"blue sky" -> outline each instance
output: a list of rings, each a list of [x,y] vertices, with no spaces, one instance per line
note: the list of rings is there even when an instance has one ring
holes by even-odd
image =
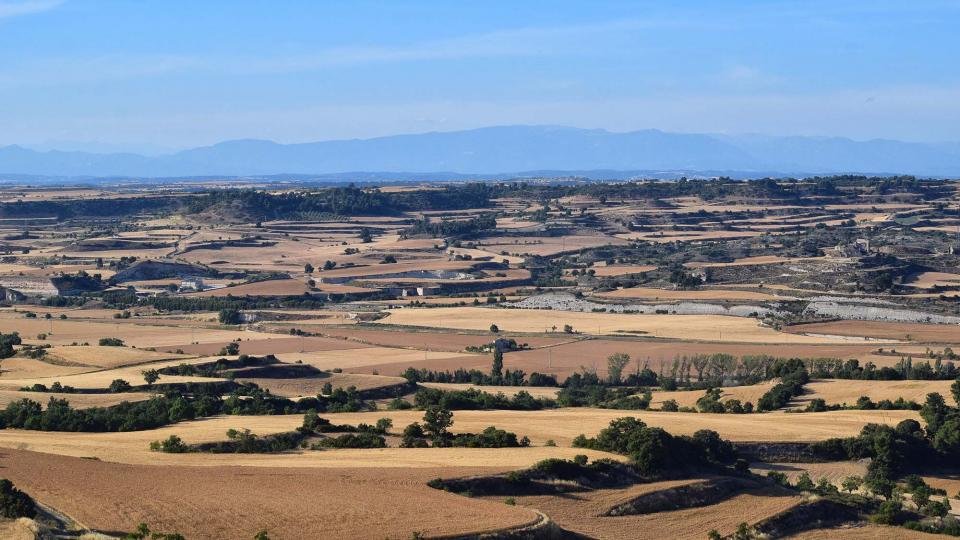
[[[960,1],[803,1],[567,2],[240,1],[0,0],[0,144],[143,150],[191,147],[240,137],[296,142],[511,124],[557,124],[622,131],[651,128],[680,132],[822,135],[926,141],[960,141]]]

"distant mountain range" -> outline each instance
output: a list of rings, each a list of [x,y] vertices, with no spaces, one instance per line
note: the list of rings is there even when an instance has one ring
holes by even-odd
[[[390,178],[391,173],[425,173],[434,178],[483,177],[531,176],[534,171],[550,171],[551,175],[574,171],[589,177],[592,170],[604,178],[670,171],[714,173],[739,172],[735,175],[801,175],[834,173],[911,174],[926,176],[960,176],[960,143],[913,143],[890,140],[857,141],[836,137],[811,137],[737,136],[669,133],[657,130],[616,133],[603,130],[550,126],[501,126],[469,130],[291,144],[281,144],[264,140],[235,140],[163,155],[147,156],[131,153],[102,153],[30,150],[19,146],[0,147],[0,180],[28,176],[157,178],[211,176],[256,176],[289,174],[341,176],[352,171],[389,171],[360,173],[368,179]]]

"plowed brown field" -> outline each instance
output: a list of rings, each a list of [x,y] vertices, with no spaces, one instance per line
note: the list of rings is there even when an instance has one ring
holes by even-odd
[[[273,539],[292,540],[307,538],[378,538],[409,539],[415,532],[431,536],[485,532],[534,522],[537,516],[528,509],[459,496],[427,487],[426,482],[438,476],[453,476],[496,472],[503,469],[461,468],[344,468],[335,470],[303,468],[209,467],[129,465],[11,450],[0,455],[4,475],[36,499],[67,514],[85,526],[104,531],[131,531],[141,522],[149,523],[155,530],[176,531],[191,539],[252,538],[259,530],[267,530]]]

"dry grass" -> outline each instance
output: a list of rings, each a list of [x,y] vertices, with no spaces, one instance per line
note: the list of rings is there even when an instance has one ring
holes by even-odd
[[[371,538],[408,539],[415,531],[430,536],[478,533],[534,522],[535,514],[527,509],[462,497],[428,487],[425,482],[440,475],[488,474],[492,469],[464,468],[339,468],[334,471],[305,468],[208,467],[127,465],[9,450],[0,459],[0,463],[8,472],[4,474],[40,501],[67,514],[88,527],[108,531],[130,531],[141,521],[158,530],[176,531],[192,539],[251,538],[260,530],[267,530],[272,538]]]
[[[36,540],[39,529],[36,523],[32,520],[25,518],[20,518],[14,520],[0,519],[0,537],[9,540]]]
[[[760,343],[832,343],[843,342],[840,338],[819,337],[782,333],[770,328],[760,326],[754,319],[715,315],[662,315],[562,312],[546,310],[501,309],[476,307],[453,307],[445,308],[416,309],[412,308],[389,310],[389,316],[377,322],[388,324],[424,327],[438,327],[467,330],[486,330],[494,323],[502,330],[520,332],[542,332],[555,326],[572,325],[575,331],[595,335],[606,335],[627,332],[635,333],[640,332],[653,337],[691,340]]]

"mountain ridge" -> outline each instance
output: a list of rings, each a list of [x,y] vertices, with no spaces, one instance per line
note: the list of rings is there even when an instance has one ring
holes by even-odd
[[[859,141],[842,137],[731,135],[667,132],[655,129],[620,132],[559,126],[510,125],[456,131],[393,135],[364,139],[347,139],[285,144],[263,139],[235,139],[151,157],[130,152],[108,153],[51,150],[39,151],[18,145],[0,146],[0,174],[64,177],[135,177],[148,178],[210,176],[244,176],[294,174],[319,175],[364,171],[387,171],[399,173],[431,173],[445,170],[464,175],[498,175],[537,170],[568,171],[610,170],[633,171],[750,171],[785,174],[913,174],[923,176],[960,176],[960,143],[921,143],[882,139]]]

